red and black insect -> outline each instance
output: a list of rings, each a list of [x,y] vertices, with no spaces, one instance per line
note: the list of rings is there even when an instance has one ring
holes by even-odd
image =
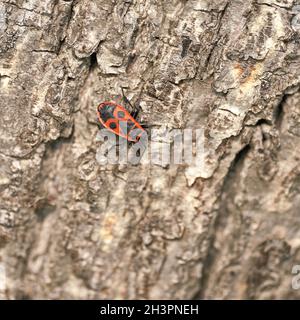
[[[97,111],[98,119],[101,125],[108,130],[123,138],[124,138],[130,142],[137,142],[145,132],[144,128],[147,126],[139,124],[136,119],[140,110],[140,107],[133,107],[129,100],[125,96],[122,87],[123,98],[126,104],[130,106],[132,110],[131,112],[127,111],[124,107],[116,103],[111,101],[107,101],[103,102],[98,106]]]

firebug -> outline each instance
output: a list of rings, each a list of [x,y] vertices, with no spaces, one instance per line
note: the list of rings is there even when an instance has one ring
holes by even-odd
[[[97,108],[97,113],[98,119],[101,125],[108,130],[121,137],[124,138],[130,142],[137,142],[145,132],[144,128],[147,126],[141,125],[136,119],[140,110],[140,107],[133,107],[129,100],[125,96],[122,87],[123,98],[126,104],[127,104],[131,107],[132,111],[130,112],[124,107],[119,104],[115,102],[109,101],[105,101],[101,103]]]

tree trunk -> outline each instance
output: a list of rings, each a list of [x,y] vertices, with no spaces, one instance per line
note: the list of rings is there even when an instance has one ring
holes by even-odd
[[[300,298],[300,292],[292,288],[292,267],[300,263],[300,90],[300,2],[291,0],[73,0],[0,0],[0,162],[0,266],[6,278],[1,293],[3,298],[59,299],[66,298],[188,299],[205,298],[239,299]],[[141,101],[141,119],[157,127],[174,128],[203,128],[205,132],[205,167],[144,165],[99,165],[96,159],[97,147],[96,107],[102,101],[120,99],[120,86],[126,87],[126,93],[133,102]]]

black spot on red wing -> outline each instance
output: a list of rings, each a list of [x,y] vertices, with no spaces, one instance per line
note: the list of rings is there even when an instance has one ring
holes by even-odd
[[[133,121],[129,119],[128,118],[127,123],[128,128],[131,128],[135,125]]]
[[[110,128],[112,129],[116,129],[117,127],[116,123],[115,122],[111,122],[109,125]]]
[[[117,116],[118,114],[118,118],[124,118],[125,114],[126,113],[122,111],[118,111]]]
[[[127,132],[130,132],[133,128],[134,130],[135,124],[132,120],[128,119],[126,123],[127,127]]]
[[[112,105],[106,104],[108,105],[104,105],[99,111],[100,116],[104,123],[108,121],[107,120],[114,118],[113,114],[115,107],[116,106]]]

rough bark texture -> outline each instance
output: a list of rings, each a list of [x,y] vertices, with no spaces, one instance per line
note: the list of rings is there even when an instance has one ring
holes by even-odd
[[[300,292],[291,288],[292,266],[300,263],[300,90],[300,2],[288,0],[0,0],[0,193],[0,263],[5,266],[7,278],[4,298],[153,298],[158,299],[227,298],[300,298]],[[169,128],[205,128],[205,167],[168,166],[100,166],[96,161],[97,142],[96,107],[103,100],[114,99],[120,95],[120,86],[125,86],[132,101],[141,100],[142,119],[152,124]]]

